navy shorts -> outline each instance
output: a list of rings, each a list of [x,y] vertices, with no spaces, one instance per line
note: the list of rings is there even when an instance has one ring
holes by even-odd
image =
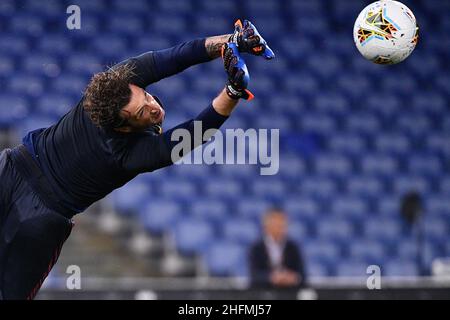
[[[50,208],[35,191],[28,177],[24,177],[24,172],[18,169],[11,157],[11,149],[5,149],[0,154],[0,299],[33,299],[58,258],[63,244],[70,234],[73,224],[71,219]]]

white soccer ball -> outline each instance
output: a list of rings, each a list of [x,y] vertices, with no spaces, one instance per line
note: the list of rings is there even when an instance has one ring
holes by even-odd
[[[397,1],[389,0],[382,0],[372,3],[363,9],[356,20],[354,27],[354,39],[356,46],[361,54],[367,59],[378,64],[395,64],[403,61],[412,53],[418,41],[418,35],[419,29],[413,12],[405,5]]]

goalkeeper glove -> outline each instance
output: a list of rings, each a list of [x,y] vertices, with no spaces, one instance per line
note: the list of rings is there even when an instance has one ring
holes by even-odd
[[[229,97],[233,99],[238,99],[242,98],[246,100],[252,100],[255,96],[247,89],[250,77],[247,67],[244,60],[240,55],[237,46],[233,43],[227,43],[222,48],[222,55],[224,66],[228,76],[228,81],[226,87],[226,91]]]
[[[267,44],[263,37],[261,36],[254,25],[249,21],[245,19],[243,24],[240,19],[235,22],[235,31],[231,37],[230,36],[229,42],[236,44],[240,52],[248,53],[254,55],[259,56],[263,56],[264,58],[269,60],[274,58],[275,54]]]

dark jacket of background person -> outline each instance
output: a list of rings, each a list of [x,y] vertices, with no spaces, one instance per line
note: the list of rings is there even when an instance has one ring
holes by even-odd
[[[254,244],[251,248],[249,254],[249,260],[251,284],[252,287],[300,287],[306,285],[306,278],[303,259],[298,245],[287,237],[287,216],[281,210],[270,210],[264,220],[265,236]],[[274,279],[275,273],[289,273],[298,279],[290,284],[277,284]],[[273,246],[277,243],[282,247],[281,256],[278,263],[274,264],[271,260],[269,247],[271,242]],[[278,238],[278,242],[274,240]]]

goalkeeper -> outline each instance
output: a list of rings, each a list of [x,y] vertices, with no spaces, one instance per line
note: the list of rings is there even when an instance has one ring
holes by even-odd
[[[218,129],[227,119],[241,98],[249,100],[254,96],[248,91],[249,75],[244,61],[239,53],[249,53],[271,59],[275,56],[254,26],[249,21],[236,21],[234,34],[189,41],[166,50],[148,52],[122,62],[112,68],[93,76],[80,102],[54,125],[28,133],[20,146],[0,152],[0,299],[33,299],[58,258],[63,244],[70,234],[72,227],[72,217],[142,173],[172,165],[171,152],[175,144],[171,140],[171,133],[178,128],[189,129],[193,142],[193,121],[202,121],[203,132],[209,129]],[[228,78],[225,87],[219,94],[195,119],[187,121],[164,133],[161,128],[166,112],[159,99],[144,90],[147,86],[162,79],[176,74],[191,66],[213,60],[222,56]]]

